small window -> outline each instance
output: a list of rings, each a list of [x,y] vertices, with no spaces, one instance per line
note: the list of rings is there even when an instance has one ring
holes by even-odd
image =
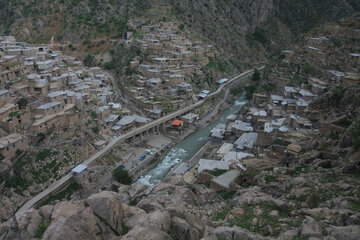
[[[13,143],[13,148],[15,148],[15,143]]]
[[[9,151],[9,147],[6,147],[6,150]]]

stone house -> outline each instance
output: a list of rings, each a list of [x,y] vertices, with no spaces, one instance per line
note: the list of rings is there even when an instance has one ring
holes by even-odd
[[[12,103],[7,103],[1,107],[0,108],[0,119],[4,119],[6,118],[12,113],[19,111],[19,109],[18,105],[16,105]]]
[[[347,74],[343,77],[342,81],[341,86],[346,87],[352,86],[355,85],[359,85],[360,83],[360,73],[350,72],[349,73],[345,73]]]
[[[54,114],[63,110],[64,110],[64,106],[61,102],[55,101],[54,102],[50,102],[42,105],[36,108],[35,113],[36,111],[36,114],[45,116],[49,115]]]
[[[0,90],[0,106],[2,106],[6,104],[6,102],[7,104],[10,98],[10,93],[9,91],[4,89],[5,90]]]
[[[268,76],[268,80],[272,83],[279,87],[285,87],[288,83],[289,85],[290,80],[291,79],[289,79],[275,75],[275,74],[270,73]]]
[[[195,72],[195,65],[181,65],[182,70],[183,68],[184,74],[190,75],[188,74],[191,74]]]
[[[42,96],[42,97],[47,95],[49,91],[49,81],[48,83],[47,79],[35,79],[31,84],[32,88],[31,89],[31,94],[34,95],[38,95]]]
[[[159,78],[161,75],[161,71],[154,69],[149,69],[145,71],[144,72],[145,77],[150,78]]]
[[[27,139],[25,136],[18,134],[13,134],[0,138],[0,153],[3,157],[12,158],[16,157],[17,151],[21,150],[22,151],[27,150],[28,148]]]
[[[29,123],[31,122],[31,112],[29,111],[25,111],[21,110],[21,111],[14,112],[8,115],[10,116],[7,117],[2,119],[2,123],[1,123],[5,130],[12,132],[13,132],[16,127],[21,126],[25,128],[27,128]]]
[[[311,91],[318,95],[324,94],[327,90],[327,88],[328,84],[325,82],[317,78],[310,78],[309,80],[310,86],[311,84],[310,89]]]
[[[253,96],[252,101],[254,105],[259,106],[266,103],[267,101],[267,95],[263,94],[255,93],[257,94],[253,94]]]
[[[47,99],[48,98],[50,102],[61,102],[66,104],[64,100],[65,100],[67,96],[67,92],[65,91],[57,91],[55,92],[51,92],[47,95]]]
[[[333,83],[337,84],[335,83],[339,83],[343,80],[341,79],[346,75],[343,72],[334,70],[327,70],[326,73],[327,73],[326,75],[329,80],[329,82]]]
[[[49,131],[55,129],[59,129],[59,130],[64,127],[70,127],[75,124],[79,121],[78,117],[79,116],[70,114],[70,110],[72,110],[75,105],[73,104],[68,104],[60,111],[49,115],[45,115],[45,116],[39,119],[35,120],[35,121],[30,127],[30,131],[35,134],[48,132]]]
[[[231,131],[236,137],[240,137],[243,133],[248,132],[252,132],[254,129],[251,125],[250,123],[239,121],[241,120],[236,120],[235,122],[231,123]]]
[[[170,80],[169,84],[171,85],[174,85],[179,83],[183,83],[185,80],[185,79],[184,75],[180,74],[174,74],[169,76],[169,82]]]

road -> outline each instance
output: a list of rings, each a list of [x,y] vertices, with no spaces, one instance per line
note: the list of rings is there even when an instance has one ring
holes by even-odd
[[[118,144],[124,142],[128,139],[134,136],[144,132],[152,128],[168,121],[179,116],[196,108],[203,104],[207,100],[205,99],[200,101],[199,101],[192,105],[179,110],[149,123],[123,135],[116,137],[105,146],[105,147],[83,162],[82,164],[89,166],[95,161],[108,153]],[[57,181],[52,184],[46,189],[42,192],[37,195],[24,204],[15,214],[17,218],[23,214],[24,212],[33,207],[37,203],[65,184],[65,183],[71,179],[72,173],[70,172]],[[207,98],[210,98],[220,93],[225,87],[229,85],[233,82],[241,78],[247,77],[250,74],[255,70],[250,70],[243,73],[232,78],[227,82],[222,85],[213,93],[209,94]],[[265,66],[258,68],[260,70],[264,68]]]

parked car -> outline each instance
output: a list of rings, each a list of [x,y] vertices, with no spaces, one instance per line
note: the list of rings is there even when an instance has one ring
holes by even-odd
[[[139,160],[141,161],[145,159],[146,158],[146,154],[144,154],[140,156]]]
[[[152,150],[148,149],[146,149],[146,153],[149,155],[153,155],[153,154]]]
[[[125,167],[126,166],[122,164],[117,167],[119,169],[124,169]]]

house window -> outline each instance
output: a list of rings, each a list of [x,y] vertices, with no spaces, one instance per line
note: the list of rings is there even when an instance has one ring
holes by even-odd
[[[15,148],[15,143],[13,143],[13,148]]]
[[[9,151],[9,147],[6,147],[6,150]]]

